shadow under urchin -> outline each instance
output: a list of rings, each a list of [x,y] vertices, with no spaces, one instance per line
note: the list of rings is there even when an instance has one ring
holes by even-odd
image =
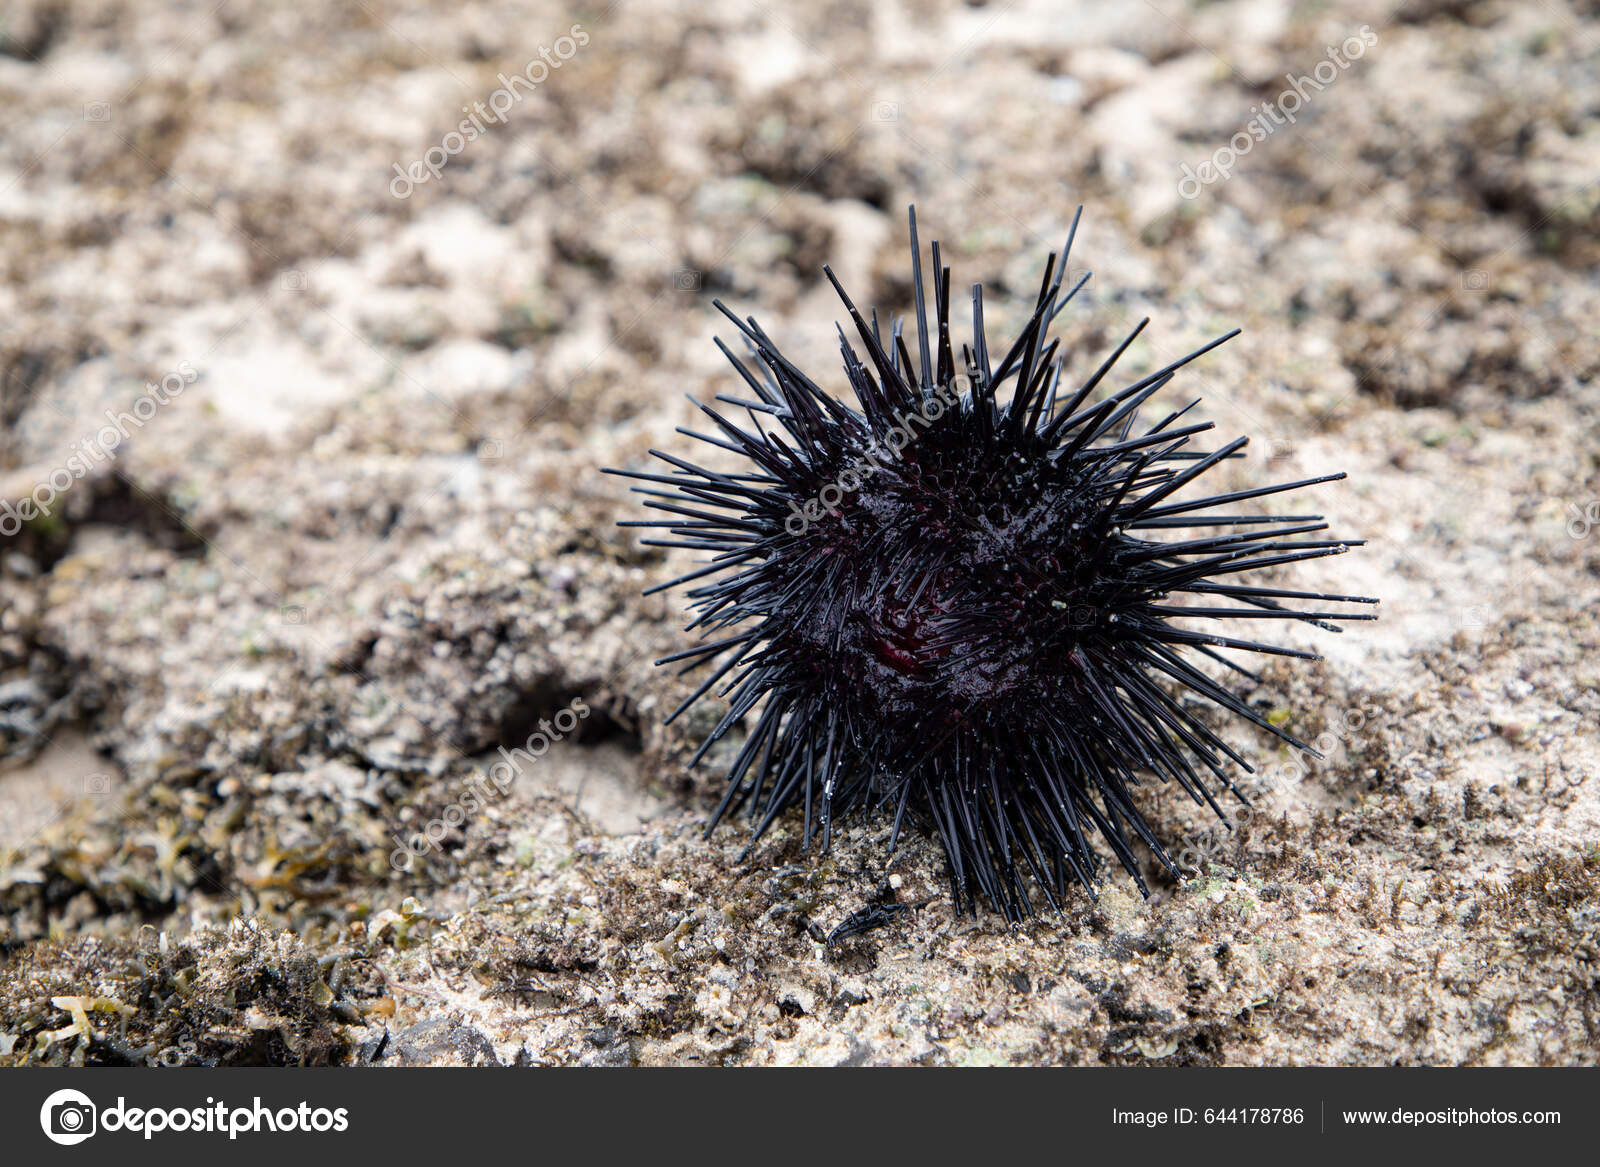
[[[726,774],[726,791],[708,828],[745,809],[758,839],[785,811],[800,808],[806,848],[819,833],[826,850],[836,816],[864,808],[892,810],[891,853],[909,813],[930,823],[942,842],[958,911],[984,900],[1012,920],[1063,903],[1071,880],[1094,894],[1099,838],[1145,893],[1133,842],[1139,839],[1175,877],[1180,873],[1132,800],[1142,774],[1173,781],[1224,818],[1208,778],[1242,798],[1228,767],[1253,768],[1197,715],[1212,704],[1302,750],[1316,751],[1259,716],[1194,658],[1253,677],[1226,650],[1316,659],[1316,654],[1225,635],[1213,621],[1289,618],[1339,632],[1331,621],[1376,618],[1347,611],[1304,610],[1303,603],[1375,605],[1375,598],[1289,590],[1246,581],[1250,573],[1342,552],[1360,541],[1299,538],[1328,528],[1320,515],[1273,517],[1235,504],[1344,477],[1343,473],[1189,499],[1178,493],[1247,445],[1244,437],[1210,452],[1187,448],[1211,423],[1184,422],[1197,399],[1141,429],[1138,413],[1186,364],[1237,334],[1237,329],[1112,393],[1099,390],[1148,317],[1076,388],[1062,385],[1066,360],[1049,328],[1089,277],[1062,290],[1077,217],[1059,260],[1051,253],[1032,316],[998,360],[984,333],[982,285],[971,288],[971,343],[953,351],[950,274],[933,242],[934,320],[930,330],[913,207],[910,218],[917,354],[909,352],[899,319],[864,318],[825,266],[854,325],[865,360],[840,328],[840,349],[855,404],[835,398],[789,361],[759,325],[714,302],[741,332],[758,375],[718,340],[751,395],[716,399],[743,412],[744,426],[697,401],[716,432],[679,431],[749,461],[743,472],[719,472],[653,449],[671,472],[606,471],[644,481],[645,505],[672,517],[621,525],[663,528],[673,537],[645,543],[712,553],[709,563],[650,592],[693,581],[690,629],[713,639],[660,661],[711,672],[667,722],[719,685],[729,707],[689,765],[759,709]]]

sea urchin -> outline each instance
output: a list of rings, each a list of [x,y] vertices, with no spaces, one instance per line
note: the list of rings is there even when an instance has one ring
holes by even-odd
[[[1060,258],[1051,254],[1030,320],[997,361],[984,334],[982,285],[972,287],[972,344],[952,348],[950,273],[933,243],[934,322],[929,328],[914,210],[910,220],[917,354],[908,351],[899,320],[864,319],[827,267],[867,358],[838,330],[853,406],[824,391],[786,358],[753,318],[742,321],[716,302],[743,335],[759,377],[720,342],[752,396],[716,399],[745,412],[748,429],[701,403],[716,432],[680,431],[750,462],[743,473],[716,471],[653,449],[671,473],[609,470],[645,482],[646,505],[671,517],[623,525],[664,528],[673,537],[649,543],[713,553],[709,563],[661,587],[694,581],[692,629],[715,638],[657,663],[684,662],[682,671],[715,666],[672,718],[720,683],[729,707],[690,764],[753,714],[711,825],[746,807],[758,838],[788,807],[803,805],[805,845],[819,833],[826,849],[836,815],[863,805],[892,809],[891,852],[908,812],[931,823],[942,841],[958,910],[982,898],[1013,920],[1034,911],[1034,895],[1059,908],[1071,877],[1093,892],[1097,834],[1144,891],[1133,840],[1178,872],[1131,798],[1142,774],[1173,780],[1220,815],[1206,776],[1239,794],[1226,767],[1252,768],[1198,716],[1206,702],[1308,751],[1202,669],[1195,655],[1247,675],[1222,649],[1316,659],[1315,654],[1220,634],[1221,622],[1242,618],[1302,620],[1338,632],[1332,621],[1373,616],[1303,609],[1302,604],[1376,604],[1372,598],[1279,589],[1244,581],[1247,573],[1345,551],[1353,541],[1297,538],[1327,529],[1321,517],[1241,513],[1232,505],[1342,477],[1343,473],[1195,498],[1179,493],[1247,444],[1243,437],[1208,453],[1187,448],[1210,424],[1183,421],[1197,400],[1137,429],[1138,411],[1187,364],[1238,333],[1234,331],[1112,393],[1097,392],[1146,319],[1076,388],[1062,386],[1066,358],[1047,333],[1088,277],[1062,290],[1077,217]]]

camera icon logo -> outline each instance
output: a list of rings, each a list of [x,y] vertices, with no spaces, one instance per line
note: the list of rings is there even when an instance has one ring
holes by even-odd
[[[1265,459],[1270,464],[1281,463],[1290,459],[1295,455],[1296,447],[1293,439],[1276,437],[1267,439],[1265,443]]]
[[[280,278],[280,285],[284,290],[297,292],[306,290],[308,285],[307,273],[302,270],[288,270],[281,273]]]
[[[104,772],[93,772],[84,776],[83,783],[83,790],[85,795],[96,796],[102,796],[110,793],[112,785],[111,775]]]
[[[1577,503],[1569,503],[1566,510],[1570,517],[1566,527],[1569,537],[1575,540],[1585,539],[1596,526],[1600,526],[1600,500],[1590,500],[1586,506],[1580,508]]]
[[[50,1094],[41,1106],[40,1117],[41,1126],[47,1138],[60,1145],[77,1145],[97,1132],[97,1107],[84,1093],[73,1089],[61,1089]]]
[[[1485,291],[1489,285],[1489,277],[1487,271],[1479,269],[1469,269],[1462,274],[1462,286],[1465,291]]]
[[[83,121],[88,122],[109,122],[111,118],[111,109],[108,102],[92,102],[85,105],[83,111]]]
[[[281,605],[280,610],[281,622],[288,625],[303,625],[307,623],[307,610],[301,605]]]
[[[682,291],[699,291],[702,286],[702,276],[699,270],[683,268],[675,270],[673,277],[675,289]]]
[[[505,447],[504,442],[498,439],[482,439],[477,446],[477,456],[480,461],[486,463],[501,460],[505,455]]]
[[[877,101],[872,108],[872,117],[875,122],[892,122],[898,120],[899,114],[899,107],[898,103],[887,101]]]

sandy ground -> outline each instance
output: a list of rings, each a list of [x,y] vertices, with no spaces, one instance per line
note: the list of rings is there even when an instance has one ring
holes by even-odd
[[[1597,210],[1600,206],[1600,28],[1593,5],[1493,2],[820,3],[520,3],[9,0],[0,16],[1,499],[51,496],[47,514],[0,527],[0,1061],[37,1063],[1351,1063],[1594,1064],[1600,1045],[1600,709]],[[1142,314],[1154,317],[1129,370],[1148,371],[1234,324],[1244,335],[1181,375],[1209,418],[1266,454],[1226,470],[1239,485],[1348,469],[1316,507],[1370,544],[1294,579],[1383,598],[1382,623],[1290,637],[1328,655],[1315,667],[1268,667],[1248,700],[1329,754],[1299,769],[1265,734],[1231,734],[1268,772],[1232,834],[1166,790],[1144,802],[1192,875],[1141,900],[1124,877],[1023,928],[952,913],[936,846],[919,833],[887,862],[882,821],[857,823],[819,860],[784,823],[744,858],[738,829],[699,838],[716,780],[683,764],[716,712],[662,727],[687,685],[648,663],[685,645],[675,599],[639,593],[681,567],[612,525],[635,506],[597,467],[685,447],[690,405],[736,384],[714,346],[713,294],[755,315],[822,384],[841,388],[824,262],[866,303],[907,308],[904,207],[913,200],[963,282],[984,281],[991,329],[1014,329],[1077,203],[1087,206],[1073,261],[1096,273],[1063,330],[1084,368]],[[503,795],[473,779],[574,700],[590,712]],[[884,896],[913,909],[832,948],[817,937]],[[439,845],[418,859],[394,849],[433,823]],[[475,101],[506,108],[465,142]]]

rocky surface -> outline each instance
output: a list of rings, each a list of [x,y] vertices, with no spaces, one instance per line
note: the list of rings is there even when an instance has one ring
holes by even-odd
[[[0,1059],[13,1064],[1592,1063],[1600,1046],[1600,683],[1596,225],[1600,196],[1600,27],[1587,4],[1483,2],[823,3],[373,3],[289,8],[263,1],[12,0],[0,15],[1,497],[15,504],[46,484],[50,513],[0,529]],[[614,527],[633,504],[595,468],[686,445],[687,394],[729,392],[711,295],[754,314],[825,384],[838,385],[826,261],[864,301],[903,311],[909,299],[902,216],[911,200],[964,281],[984,280],[991,328],[1016,327],[1077,203],[1088,204],[1074,259],[1097,273],[1065,330],[1086,366],[1140,314],[1154,316],[1131,369],[1138,374],[1237,323],[1245,334],[1181,375],[1209,418],[1266,454],[1227,470],[1240,483],[1350,470],[1317,507],[1369,546],[1295,577],[1384,598],[1382,623],[1289,637],[1329,657],[1246,685],[1254,706],[1328,749],[1325,763],[1296,763],[1264,734],[1232,733],[1263,770],[1231,833],[1167,790],[1145,800],[1192,877],[1152,877],[1148,902],[1123,877],[1022,928],[952,913],[936,846],[917,834],[888,862],[882,821],[860,822],[819,859],[782,823],[745,857],[738,828],[700,838],[716,782],[684,765],[707,720],[662,726],[689,686],[648,662],[684,646],[674,599],[639,594],[683,566]],[[484,776],[562,709],[588,711],[503,792]],[[472,143],[446,138],[477,101],[508,106]],[[509,100],[490,96],[544,49],[555,65]],[[1257,141],[1246,125],[1331,71]],[[825,943],[854,912],[887,905],[879,928]]]

